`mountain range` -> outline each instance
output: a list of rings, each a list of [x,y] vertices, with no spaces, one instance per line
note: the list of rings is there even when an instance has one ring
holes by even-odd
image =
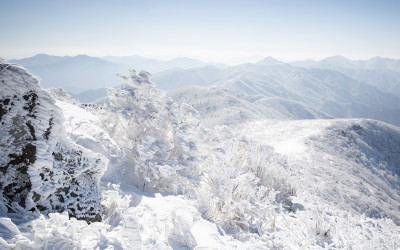
[[[68,91],[73,97],[83,102],[91,102],[106,95],[106,87],[117,86],[122,83],[114,77],[114,73],[126,71],[129,67],[146,69],[154,73],[152,80],[157,84],[158,88],[170,91],[169,95],[179,101],[185,101],[200,110],[209,110],[209,113],[199,112],[207,116],[218,116],[232,124],[234,116],[241,122],[240,114],[252,120],[259,116],[280,119],[348,118],[368,118],[381,120],[396,125],[400,125],[400,60],[376,57],[369,60],[354,61],[341,56],[330,57],[319,61],[310,60],[287,63],[268,57],[256,63],[248,63],[230,67],[219,64],[208,64],[191,58],[178,58],[164,62],[138,56],[96,58],[87,56],[60,57],[41,54],[30,58],[11,61],[21,64],[41,78],[43,87],[61,87]],[[240,111],[237,115],[221,111],[230,109]],[[195,88],[191,86],[212,87],[212,89]],[[200,108],[199,103],[206,106]],[[220,117],[226,114],[230,117]]]
[[[389,93],[400,96],[400,60],[398,60],[387,58],[375,57],[368,60],[350,60],[342,56],[332,56],[319,61],[310,60],[294,62],[290,64],[292,65],[307,68],[314,68],[334,70],[342,73],[350,77],[373,86],[374,86],[383,92]]]
[[[224,69],[214,70],[210,77],[209,68],[203,68],[187,70],[172,70],[163,74],[156,74],[154,78],[160,87],[173,86],[176,82],[181,83],[185,82],[194,84],[199,83],[203,86],[209,86],[215,88],[226,89],[230,94],[247,101],[260,109],[265,108],[285,119],[339,118],[372,118],[398,125],[400,124],[400,97],[387,91],[382,91],[375,86],[363,82],[333,69],[309,68],[294,66],[269,57],[254,64],[243,64]],[[196,106],[199,101],[194,96],[184,101]],[[187,94],[181,92],[179,96],[190,96],[193,91],[186,87]],[[172,91],[171,96],[180,100]],[[338,64],[347,64],[342,59]],[[221,95],[217,98],[226,98],[226,95]],[[194,71],[196,74],[187,74]],[[200,100],[203,100],[201,95],[199,95]],[[393,63],[389,65],[397,65]],[[385,78],[379,80],[384,81]]]
[[[176,100],[157,88],[147,72],[130,70],[128,75],[117,75],[126,83],[117,88],[109,88],[101,104],[81,104],[62,89],[54,88],[44,90],[39,83],[39,79],[20,66],[0,61],[0,172],[0,249],[292,249],[399,249],[400,242],[400,128],[380,121],[365,119],[325,119],[285,120],[286,115],[307,111],[314,116],[324,116],[306,103],[310,102],[323,103],[324,99],[363,102],[374,101],[384,108],[389,100],[380,100],[381,92],[372,97],[363,84],[336,71],[298,68],[268,58],[260,63],[237,66],[217,75],[232,78],[224,84],[233,91],[212,87],[187,87],[169,92]],[[256,103],[266,98],[275,98],[264,106]],[[362,90],[363,98],[355,94]]]
[[[55,56],[44,54],[39,54],[32,57],[16,60],[11,60],[8,62],[20,64],[33,73],[41,78],[41,84],[44,88],[53,87],[60,87],[73,94],[78,94],[85,91],[93,90],[120,85],[120,82],[113,76],[117,73],[125,72],[126,70],[139,68],[150,72],[155,73],[175,68],[183,69],[187,69],[211,65],[223,68],[228,66],[221,64],[205,63],[195,59],[181,57],[166,61],[161,61],[138,56],[127,56],[123,57],[109,56],[100,58],[96,57],[91,57],[86,55],[70,56]]]

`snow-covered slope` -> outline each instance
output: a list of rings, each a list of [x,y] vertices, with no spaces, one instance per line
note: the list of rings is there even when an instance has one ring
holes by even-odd
[[[257,122],[246,125],[243,132],[256,140],[274,147],[276,151],[288,157],[288,162],[294,172],[302,172],[297,177],[296,185],[298,192],[305,192],[308,197],[312,192],[320,199],[330,203],[344,211],[365,215],[372,218],[391,218],[398,226],[400,222],[400,214],[398,209],[400,205],[400,128],[376,121],[370,120],[302,120],[304,121],[266,122]]]
[[[259,99],[252,104],[261,107],[265,107],[273,111],[278,114],[283,118],[288,119],[307,119],[322,118],[329,119],[333,117],[316,109],[312,106],[295,101],[292,101],[288,99],[279,97],[264,97],[266,98]]]

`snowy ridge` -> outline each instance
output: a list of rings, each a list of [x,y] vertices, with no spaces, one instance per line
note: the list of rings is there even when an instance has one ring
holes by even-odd
[[[332,203],[339,208],[353,213],[364,214],[369,217],[376,218],[390,217],[396,224],[400,224],[398,210],[400,198],[400,185],[399,158],[400,146],[400,128],[372,120],[306,120],[304,121],[280,122],[273,123],[259,122],[246,127],[246,132],[257,140],[273,145],[278,152],[287,156],[289,164],[303,175],[297,183],[300,190],[307,190],[328,202]],[[265,132],[265,128],[270,128],[267,130],[275,132]]]
[[[79,148],[92,159],[107,158],[109,164],[100,181],[101,192],[102,220],[91,224],[72,218],[65,212],[44,213],[28,219],[18,214],[4,213],[0,220],[0,247],[6,249],[18,248],[47,249],[151,249],[259,249],[282,248],[286,249],[351,248],[367,249],[376,248],[399,248],[399,193],[400,131],[398,127],[371,120],[312,120],[282,121],[266,119],[238,124],[234,127],[216,126],[212,129],[202,127],[202,110],[197,111],[187,104],[176,102],[154,86],[147,72],[130,71],[128,76],[118,75],[128,84],[121,88],[108,90],[108,98],[101,104],[80,105],[61,90],[51,90],[57,108],[66,119],[58,119],[57,126],[65,128],[62,139]],[[219,105],[219,101],[212,92],[208,102]],[[209,117],[210,124],[218,124]],[[32,75],[26,75],[26,79],[32,79]]]

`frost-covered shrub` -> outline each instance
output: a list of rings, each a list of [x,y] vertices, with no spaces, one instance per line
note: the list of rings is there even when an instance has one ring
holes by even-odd
[[[56,100],[58,100],[62,101],[76,105],[79,105],[79,102],[73,99],[70,94],[65,91],[64,89],[60,88],[49,88],[45,90]]]
[[[216,132],[208,131],[207,144],[214,146],[214,153],[203,160],[203,170],[204,176],[197,190],[197,194],[199,201],[199,209],[205,218],[218,223],[226,229],[236,231],[240,231],[261,234],[265,233],[269,224],[273,221],[275,210],[282,204],[289,208],[292,204],[290,197],[295,193],[285,174],[286,160],[273,152],[272,148],[260,145],[234,132],[229,128],[225,127],[216,127]]]
[[[111,171],[119,172],[119,176],[127,177],[142,190],[163,192],[182,193],[188,186],[189,179],[196,178],[197,165],[195,161],[197,152],[195,128],[199,124],[195,118],[196,111],[187,105],[178,105],[162,91],[156,89],[150,79],[150,74],[144,71],[136,72],[131,70],[129,76],[118,75],[120,79],[126,81],[127,85],[121,88],[114,88],[108,89],[108,98],[103,106],[90,109],[100,117],[103,127],[118,144],[122,151],[121,155]]]

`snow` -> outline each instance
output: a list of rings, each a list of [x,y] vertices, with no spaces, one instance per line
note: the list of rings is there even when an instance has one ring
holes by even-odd
[[[318,249],[322,248],[389,249],[400,248],[400,128],[378,121],[362,119],[296,120],[274,120],[256,115],[254,121],[233,119],[235,126],[216,126],[227,121],[218,116],[200,120],[203,110],[198,112],[188,105],[176,102],[154,87],[147,73],[131,71],[129,76],[119,76],[129,84],[119,89],[108,89],[109,95],[104,104],[82,105],[73,100],[62,91],[50,90],[55,108],[63,115],[58,124],[65,130],[65,139],[88,151],[93,156],[102,155],[109,164],[100,181],[102,221],[90,223],[70,217],[66,212],[44,214],[0,213],[0,249],[280,249]],[[208,105],[220,102],[215,93],[223,95],[223,100],[237,100],[227,94],[213,90],[208,98]],[[204,122],[213,124],[207,128],[203,127]],[[251,104],[243,102],[239,106]]]
[[[317,120],[317,122],[313,122],[313,120],[282,121],[277,120],[265,121],[255,122],[245,127],[244,133],[253,138],[272,146],[277,153],[287,156],[293,157],[297,159],[305,155],[307,148],[304,142],[305,139],[313,135],[320,133],[323,128],[332,123],[328,120]]]
[[[301,191],[305,192],[304,196],[308,197],[312,193],[316,194],[321,198],[336,205],[341,209],[377,218],[390,217],[396,224],[400,224],[399,215],[396,211],[400,205],[399,172],[399,159],[400,147],[399,128],[374,121],[366,120],[302,120],[304,121],[268,122],[257,122],[247,126],[242,131],[254,139],[272,145],[277,152],[286,156],[288,163],[297,176],[298,181],[297,196],[299,197]]]

